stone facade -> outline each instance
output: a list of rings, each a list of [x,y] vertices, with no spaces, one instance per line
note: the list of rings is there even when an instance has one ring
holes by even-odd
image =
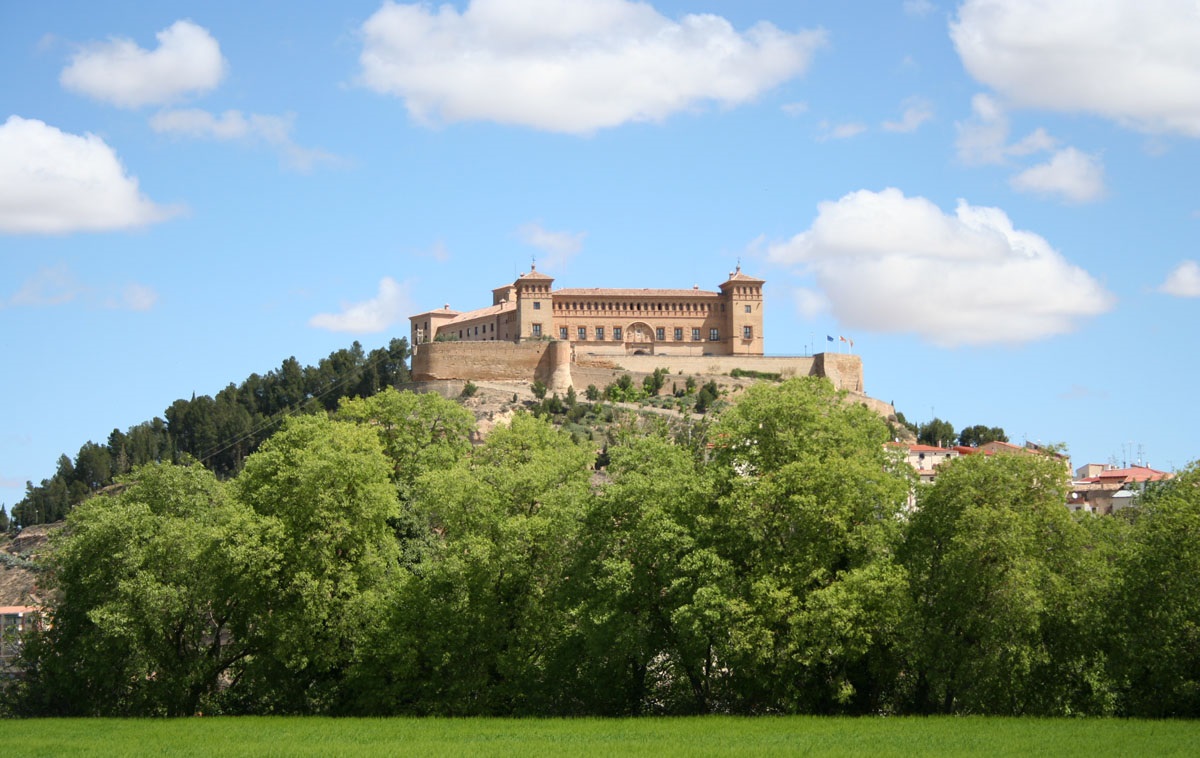
[[[557,340],[569,343],[578,355],[622,356],[627,355],[686,356],[763,356],[763,280],[742,273],[739,266],[716,291],[693,289],[636,289],[580,288],[553,289],[553,278],[532,268],[512,283],[492,290],[492,305],[463,313],[448,307],[410,316],[412,346],[439,341],[519,343],[542,340]]]
[[[543,382],[551,391],[564,392],[569,386],[583,387],[590,383],[607,384],[619,373],[649,374],[658,368],[667,369],[670,374],[711,375],[729,374],[735,369],[773,374],[786,378],[797,376],[816,376],[828,378],[836,389],[848,391],[858,401],[885,415],[892,412],[889,405],[872,400],[865,395],[862,362],[858,355],[820,354],[809,357],[628,355],[619,356],[581,355],[569,342],[540,340],[517,343],[464,341],[428,342],[415,346],[410,371],[415,382],[455,380]]]
[[[414,382],[424,382],[446,380],[507,381],[540,381],[552,391],[564,393],[571,384],[571,352],[569,343],[543,340],[518,343],[453,341],[426,343],[415,347],[412,358],[411,372]]]
[[[816,376],[828,378],[835,387],[885,417],[895,412],[889,405],[865,396],[861,358],[854,355],[824,353],[812,356],[770,357],[764,355],[762,280],[742,273],[739,266],[715,292],[692,289],[623,289],[581,288],[553,289],[553,278],[532,268],[512,283],[493,289],[491,306],[462,313],[446,307],[411,316],[412,376],[415,382],[478,381],[541,381],[552,392],[610,383],[618,373],[648,374],[661,367],[673,374],[722,375],[737,369],[783,376]]]

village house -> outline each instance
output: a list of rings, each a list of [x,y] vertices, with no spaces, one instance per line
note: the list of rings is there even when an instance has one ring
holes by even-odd
[[[1147,483],[1173,479],[1173,474],[1139,465],[1123,468],[1092,463],[1077,468],[1067,506],[1073,511],[1083,511],[1097,515],[1109,515],[1134,504],[1138,495],[1142,493]]]

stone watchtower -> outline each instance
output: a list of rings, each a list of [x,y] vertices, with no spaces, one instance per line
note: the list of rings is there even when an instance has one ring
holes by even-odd
[[[730,355],[764,355],[763,324],[763,297],[762,290],[765,280],[753,277],[742,273],[739,265],[735,271],[730,273],[729,279],[720,285],[721,295],[726,313],[726,330],[729,335]]]
[[[551,289],[554,278],[536,271],[532,266],[530,271],[522,275],[513,283],[516,299],[516,333],[513,340],[517,342],[532,339],[539,339],[557,336],[551,333],[554,327],[553,303]]]

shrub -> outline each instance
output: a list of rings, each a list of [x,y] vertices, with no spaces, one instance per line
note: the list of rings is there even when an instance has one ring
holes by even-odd
[[[782,373],[763,372],[738,368],[735,368],[730,371],[730,376],[734,378],[739,378],[743,377],[750,378],[774,381],[782,381]]]

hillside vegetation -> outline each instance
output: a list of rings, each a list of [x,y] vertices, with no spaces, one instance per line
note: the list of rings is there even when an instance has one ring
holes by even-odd
[[[104,443],[84,442],[74,459],[64,454],[59,458],[54,474],[39,484],[28,483],[25,497],[12,507],[11,515],[0,511],[0,532],[13,528],[60,521],[77,504],[135,468],[150,463],[198,461],[223,479],[239,471],[246,457],[277,430],[286,415],[333,410],[341,398],[370,396],[382,389],[408,381],[408,343],[402,337],[366,354],[359,342],[331,354],[316,365],[303,367],[291,356],[279,368],[264,375],[253,374],[239,384],[230,384],[213,397],[206,395],[176,400],[160,417],[136,424],[124,432],[114,428]]]

